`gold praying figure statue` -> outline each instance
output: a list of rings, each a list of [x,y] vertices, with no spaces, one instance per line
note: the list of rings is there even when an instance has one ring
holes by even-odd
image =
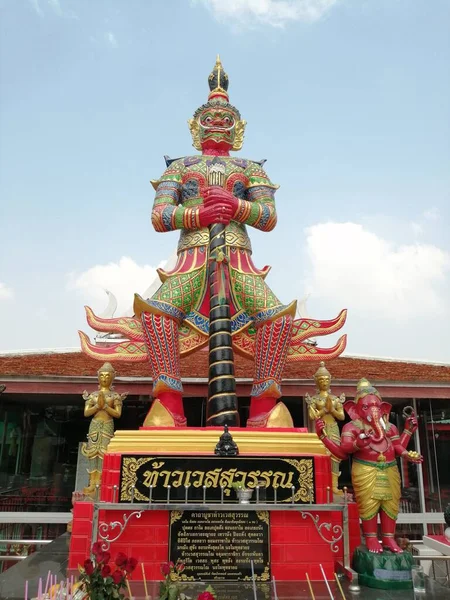
[[[312,398],[306,393],[305,398],[308,405],[308,413],[311,420],[322,419],[325,423],[325,430],[328,437],[333,440],[336,444],[340,445],[340,432],[336,419],[343,421],[345,417],[343,406],[345,399],[345,393],[338,398],[331,393],[331,375],[325,366],[325,362],[321,361],[320,365],[314,376],[317,388],[316,393]],[[333,494],[342,496],[343,492],[338,488],[338,479],[340,474],[339,465],[341,460],[331,454],[332,482],[332,488]]]
[[[97,488],[101,481],[103,458],[109,443],[114,433],[114,418],[119,418],[122,413],[122,404],[128,393],[120,394],[113,390],[113,383],[116,373],[114,369],[110,363],[105,363],[98,371],[99,390],[91,393],[84,391],[82,396],[85,401],[84,417],[92,417],[87,436],[87,442],[82,445],[82,454],[88,458],[89,462],[88,470],[89,476],[89,485],[83,489],[83,493],[88,496],[95,497]]]

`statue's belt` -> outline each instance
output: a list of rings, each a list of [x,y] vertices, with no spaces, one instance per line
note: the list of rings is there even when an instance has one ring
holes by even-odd
[[[377,468],[383,470],[392,467],[397,466],[397,462],[395,460],[390,462],[375,462],[367,461],[355,458],[353,460],[354,462],[368,466]]]

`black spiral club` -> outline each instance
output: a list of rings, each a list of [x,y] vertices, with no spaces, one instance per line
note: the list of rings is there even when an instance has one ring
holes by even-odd
[[[210,293],[209,362],[207,421],[207,426],[239,426],[239,418],[234,370],[234,360],[231,335],[230,296],[225,236],[225,225],[221,223],[216,223],[209,226],[209,268],[208,272]],[[208,169],[208,185],[224,187],[225,177],[225,164],[218,159],[214,159]]]

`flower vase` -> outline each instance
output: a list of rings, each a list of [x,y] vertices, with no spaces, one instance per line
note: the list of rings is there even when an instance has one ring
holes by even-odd
[[[253,489],[247,489],[243,488],[245,489],[237,489],[236,492],[238,499],[240,504],[250,504],[250,500],[252,496],[253,492]]]

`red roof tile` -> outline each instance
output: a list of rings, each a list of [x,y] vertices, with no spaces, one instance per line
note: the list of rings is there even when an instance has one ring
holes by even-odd
[[[362,377],[366,377],[370,380],[381,381],[435,382],[450,383],[450,365],[437,365],[412,362],[365,358],[341,357],[326,363],[335,380],[357,380]],[[91,376],[95,375],[101,363],[79,352],[50,353],[11,355],[0,356],[0,376],[46,376]],[[208,354],[205,350],[181,359],[182,377],[197,378],[206,378],[208,371]],[[284,373],[284,379],[311,379],[319,363],[288,364]],[[114,363],[118,376],[127,377],[150,377],[150,370],[147,363],[132,364],[128,363]],[[236,355],[235,368],[237,378],[252,378],[253,363]]]

